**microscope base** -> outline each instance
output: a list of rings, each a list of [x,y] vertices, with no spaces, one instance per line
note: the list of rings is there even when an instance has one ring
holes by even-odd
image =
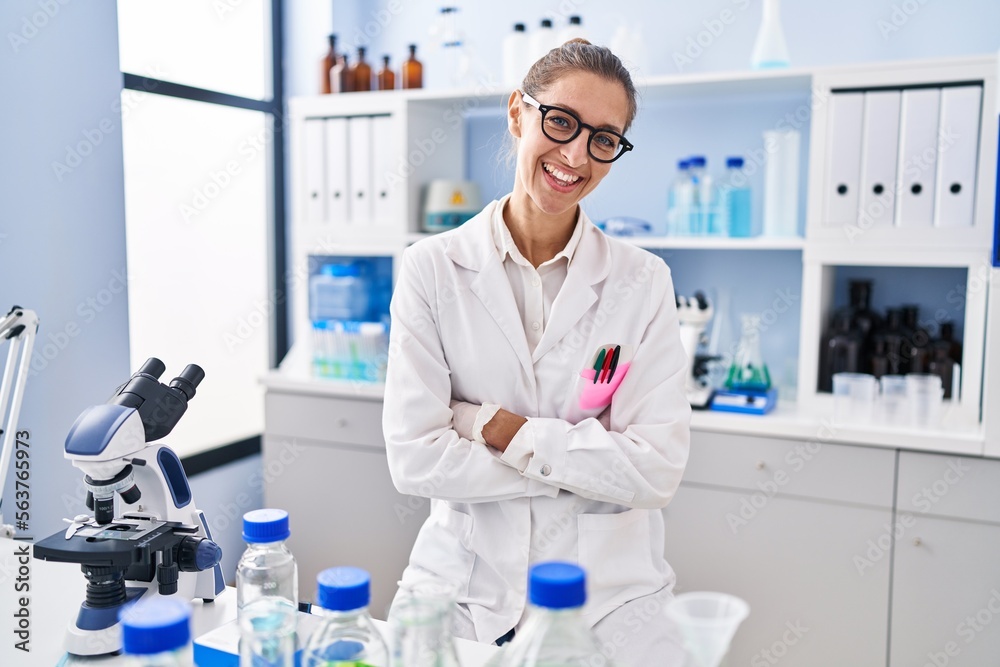
[[[76,620],[69,622],[65,642],[65,648],[68,653],[79,656],[97,656],[119,652],[122,648],[121,628],[118,619],[118,612],[148,591],[144,587],[127,587],[126,592],[126,601],[114,607],[96,609],[84,603],[81,607]]]
[[[690,387],[686,389],[686,395],[689,403],[694,410],[704,410],[708,408],[714,393],[714,389],[707,387],[694,389]]]

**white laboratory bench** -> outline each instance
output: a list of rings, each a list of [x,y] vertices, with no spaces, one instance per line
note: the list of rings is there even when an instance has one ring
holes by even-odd
[[[1000,552],[1000,460],[983,458],[983,435],[979,427],[947,427],[931,432],[833,426],[828,414],[806,414],[787,401],[766,417],[698,411],[693,416],[691,456],[680,491],[665,511],[667,556],[678,575],[677,590],[723,590],[747,599],[752,612],[733,642],[730,664],[765,664],[768,650],[795,657],[786,664],[819,667],[855,664],[909,667],[950,648],[950,667],[990,664],[1000,652],[1000,621],[982,627],[968,644],[955,628],[981,611],[992,616],[990,591],[1000,590],[1000,573],[991,560]],[[373,573],[373,613],[386,608],[429,505],[425,499],[399,495],[391,483],[380,426],[384,386],[314,379],[294,351],[281,368],[266,376],[266,423],[263,450],[266,504],[284,508],[315,530],[293,532],[290,545],[299,558],[301,582],[311,581],[324,567],[364,563]],[[788,634],[788,627],[808,627],[803,635]]]

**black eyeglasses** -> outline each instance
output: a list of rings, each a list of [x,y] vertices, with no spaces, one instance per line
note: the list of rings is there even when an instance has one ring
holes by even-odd
[[[566,144],[577,138],[583,129],[589,130],[588,153],[595,160],[602,163],[611,163],[621,157],[624,153],[633,149],[633,145],[622,135],[611,130],[597,128],[582,122],[576,114],[563,108],[542,104],[521,90],[522,97],[527,104],[538,109],[541,114],[541,128],[544,135],[555,143]]]

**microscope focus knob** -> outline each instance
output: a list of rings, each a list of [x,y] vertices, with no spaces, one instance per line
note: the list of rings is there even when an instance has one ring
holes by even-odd
[[[184,538],[180,543],[178,549],[178,564],[181,572],[199,572],[212,568],[221,561],[222,553],[221,547],[209,539],[189,536]]]

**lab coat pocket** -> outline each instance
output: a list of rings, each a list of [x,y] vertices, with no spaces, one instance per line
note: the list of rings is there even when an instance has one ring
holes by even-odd
[[[431,515],[422,527],[415,542],[411,555],[410,565],[432,573],[460,585],[459,596],[464,597],[467,592],[475,557],[470,547],[473,520],[471,516],[454,509],[442,501],[434,505]]]
[[[585,369],[579,374],[583,379],[579,396],[579,406],[581,410],[589,410],[602,409],[610,405],[614,394],[630,368],[630,363],[626,362],[618,366],[612,381],[594,382],[596,371],[592,368]]]
[[[638,595],[655,590],[662,586],[662,574],[654,563],[650,531],[649,509],[632,509],[618,514],[582,514],[578,516],[579,541],[578,546],[578,560],[588,575],[591,603],[593,607],[616,606]]]

